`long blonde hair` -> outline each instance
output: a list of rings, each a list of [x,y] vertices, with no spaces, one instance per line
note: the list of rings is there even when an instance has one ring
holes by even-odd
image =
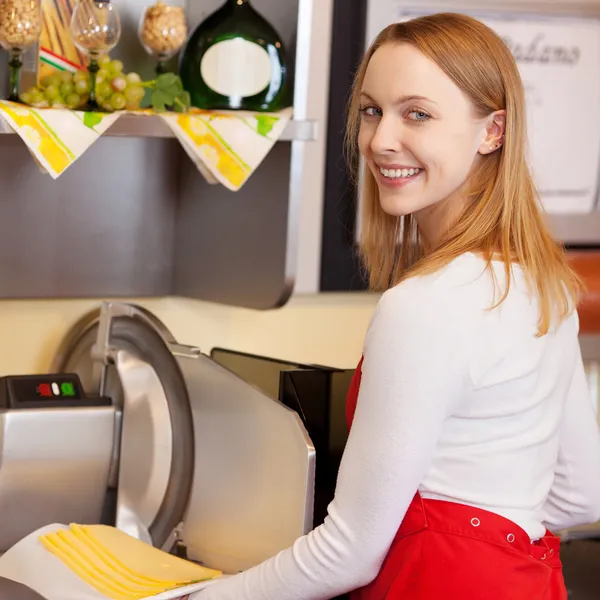
[[[577,301],[581,283],[567,262],[562,247],[552,239],[539,206],[539,201],[526,160],[526,118],[524,89],[514,58],[500,37],[483,23],[465,15],[450,13],[439,13],[388,26],[378,36],[368,50],[356,75],[350,102],[346,138],[352,170],[357,174],[359,163],[358,136],[360,125],[360,93],[369,62],[376,50],[385,44],[407,43],[412,45],[441,68],[445,73],[471,100],[478,115],[483,117],[500,110],[506,110],[505,137],[502,148],[484,157],[468,182],[466,208],[439,245],[424,257],[414,216],[397,217],[386,214],[381,207],[376,181],[368,168],[364,170],[360,254],[369,276],[370,288],[375,291],[382,291],[410,276],[435,272],[463,253],[474,252],[484,256],[489,266],[492,259],[499,256],[505,265],[506,286],[496,306],[507,297],[511,280],[511,265],[515,262],[522,266],[530,286],[537,294],[540,311],[538,336],[547,333],[554,315],[561,320],[570,313]],[[398,241],[401,234],[402,242],[398,251]]]

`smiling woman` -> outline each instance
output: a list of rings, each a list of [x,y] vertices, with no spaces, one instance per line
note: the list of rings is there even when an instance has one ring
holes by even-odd
[[[373,288],[383,291],[366,336],[363,355],[348,394],[347,412],[350,431],[339,471],[336,490],[324,523],[274,558],[198,593],[200,600],[323,600],[350,591],[352,600],[566,600],[556,531],[600,519],[600,437],[578,345],[577,280],[545,227],[525,158],[525,111],[522,82],[510,52],[496,34],[480,22],[458,14],[437,14],[392,25],[382,32],[367,53],[357,75],[349,113],[348,140],[353,157],[362,156],[366,164],[361,249]],[[401,228],[404,236],[400,254],[397,243]]]
[[[383,46],[373,55],[361,86],[359,110],[361,114],[358,143],[372,175],[377,182],[381,207],[388,215],[399,216],[415,214],[422,239],[432,248],[436,245],[444,232],[438,229],[446,223],[446,219],[436,219],[435,215],[449,207],[463,210],[466,200],[462,190],[478,152],[489,153],[489,148],[501,140],[504,128],[504,110],[483,118],[474,115],[471,100],[436,65],[411,44],[389,44]],[[410,90],[418,90],[420,95],[411,94]],[[408,177],[409,169],[414,173]]]
[[[360,152],[366,160],[361,250],[373,290],[386,290],[389,284],[416,273],[433,272],[464,252],[477,251],[487,260],[499,255],[508,273],[513,260],[527,267],[525,276],[540,297],[540,333],[547,332],[554,305],[563,317],[570,311],[570,300],[577,299],[579,284],[545,225],[526,159],[526,113],[523,87],[513,55],[499,36],[480,23],[463,15],[445,14],[388,26],[373,42],[356,77],[348,119],[347,142],[353,169]],[[399,257],[394,251],[400,232],[404,235]],[[427,261],[419,260],[425,252],[429,254]]]

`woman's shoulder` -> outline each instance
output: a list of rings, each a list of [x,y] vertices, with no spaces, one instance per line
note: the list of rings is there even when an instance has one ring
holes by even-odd
[[[460,329],[463,333],[476,327],[485,310],[489,309],[491,300],[489,276],[485,274],[486,262],[474,255],[464,254],[433,273],[416,275],[405,279],[382,294],[373,317],[382,325],[396,328],[411,329],[418,327],[422,331],[431,331],[432,335],[441,329]]]
[[[446,265],[432,273],[420,274],[407,278],[385,292],[382,296],[383,303],[413,306],[421,306],[425,309],[437,308],[462,312],[470,310],[484,300],[489,304],[490,298],[489,294],[493,287],[493,278],[484,259],[472,253],[465,253],[456,258]]]

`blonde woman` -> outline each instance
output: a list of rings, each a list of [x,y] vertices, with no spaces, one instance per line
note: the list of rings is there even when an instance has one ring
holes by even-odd
[[[357,75],[350,107],[347,141],[365,160],[362,252],[372,288],[383,293],[367,333],[363,356],[348,397],[348,416],[352,426],[339,473],[337,489],[325,523],[274,558],[242,574],[217,583],[198,594],[203,600],[313,600],[331,598],[350,591],[354,600],[566,600],[557,536],[550,532],[600,519],[600,436],[586,382],[578,340],[577,280],[546,228],[525,158],[526,137],[524,91],[515,62],[501,39],[482,23],[462,15],[439,14],[389,26],[379,35],[367,53]],[[399,234],[403,237],[400,253],[396,251]]]

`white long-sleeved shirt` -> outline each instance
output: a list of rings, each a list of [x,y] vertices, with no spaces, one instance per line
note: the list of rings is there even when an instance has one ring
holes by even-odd
[[[383,294],[372,319],[365,341],[361,384],[356,412],[339,472],[336,492],[324,523],[273,558],[241,574],[216,582],[195,596],[200,600],[324,600],[365,585],[376,577],[415,492],[491,510],[516,522],[535,540],[544,534],[546,526],[553,531],[600,520],[600,435],[583,368],[578,339],[578,318],[576,312],[545,336],[536,337],[539,313],[527,290],[522,271],[516,266],[509,294],[499,307],[489,311],[494,301],[494,284],[482,258],[466,253],[435,274],[410,278]],[[502,263],[493,264],[500,286],[505,281]]]

